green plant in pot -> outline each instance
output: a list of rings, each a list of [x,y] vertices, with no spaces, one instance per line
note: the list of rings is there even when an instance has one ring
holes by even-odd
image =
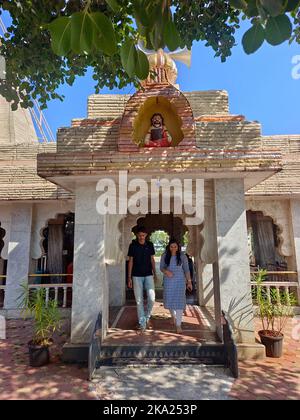
[[[19,298],[19,306],[22,310],[23,317],[32,317],[34,320],[34,334],[32,340],[28,343],[29,353],[29,364],[33,367],[40,367],[49,363],[50,359],[50,355],[49,348],[53,342],[53,335],[60,327],[60,314],[57,306],[57,302],[53,300],[46,301],[46,291],[44,288],[30,289],[28,285],[22,285],[22,292]]]
[[[259,270],[257,274],[255,274],[256,288],[254,297],[258,306],[258,314],[262,323],[262,329],[258,333],[262,343],[266,348],[266,357],[281,358],[283,351],[284,330],[288,321],[294,315],[293,306],[297,303],[293,293],[284,292],[280,291],[280,288],[270,287],[269,293],[264,285],[267,274],[267,270]]]

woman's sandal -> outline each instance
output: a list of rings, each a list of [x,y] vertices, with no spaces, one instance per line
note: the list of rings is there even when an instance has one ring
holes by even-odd
[[[176,333],[178,334],[182,334],[183,332],[183,331],[181,326],[176,326]]]

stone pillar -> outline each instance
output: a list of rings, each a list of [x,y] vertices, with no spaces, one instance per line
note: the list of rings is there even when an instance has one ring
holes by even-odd
[[[299,198],[298,200],[293,199],[292,201],[291,199],[291,212],[292,228],[294,240],[295,254],[296,264],[298,275],[298,281],[299,285],[298,290],[298,305],[300,305],[300,202]]]
[[[106,273],[104,245],[105,233],[105,217],[98,214],[96,210],[96,202],[97,196],[96,189],[96,185],[94,183],[86,185],[77,185],[76,190],[75,221],[74,260],[73,297],[72,309],[71,342],[72,345],[85,345],[90,343],[95,323],[100,312],[102,313],[103,319],[103,335],[106,331],[106,327],[108,322],[108,291]]]
[[[250,280],[249,255],[248,248],[245,204],[244,191],[244,181],[240,179],[215,180],[215,212],[217,244],[217,262],[214,266],[214,273],[215,287],[220,291],[219,302],[219,309],[215,307],[217,311],[224,310],[232,324],[234,330],[236,341],[240,343],[250,343],[255,341],[253,316],[253,309]],[[217,326],[220,321],[217,319]],[[215,288],[215,296],[217,291]]]
[[[18,309],[18,297],[20,296],[21,284],[28,283],[28,279],[30,260],[31,237],[32,223],[32,204],[16,204],[12,205],[10,235],[8,247],[8,258],[7,271],[6,286],[4,306],[5,310],[14,310]]]

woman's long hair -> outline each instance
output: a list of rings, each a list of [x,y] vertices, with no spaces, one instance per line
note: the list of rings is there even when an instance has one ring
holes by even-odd
[[[177,259],[177,264],[179,267],[182,263],[181,254],[181,246],[179,242],[175,239],[171,239],[169,243],[166,248],[165,260],[165,264],[169,267],[172,255],[171,252],[170,247],[172,244],[176,244],[178,246],[178,250],[176,255]]]

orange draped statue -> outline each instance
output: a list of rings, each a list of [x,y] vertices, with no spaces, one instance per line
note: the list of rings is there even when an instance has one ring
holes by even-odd
[[[151,121],[151,126],[145,138],[145,147],[151,148],[152,147],[160,148],[165,147],[170,147],[172,142],[172,138],[164,124],[164,120],[161,114],[157,113],[152,116]]]

